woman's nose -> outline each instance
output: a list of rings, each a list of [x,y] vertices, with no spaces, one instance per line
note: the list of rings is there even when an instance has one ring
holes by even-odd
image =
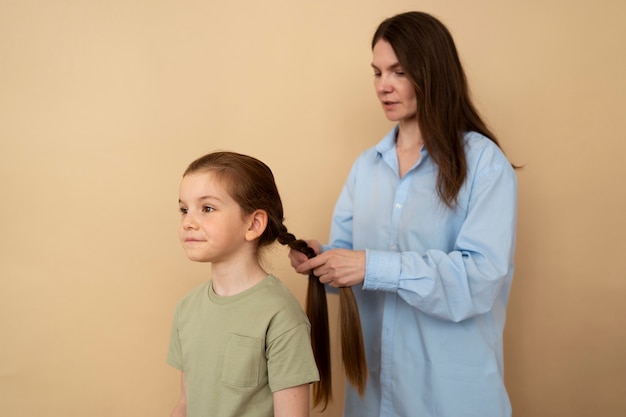
[[[392,86],[388,77],[389,76],[383,75],[381,74],[377,79],[376,84],[376,88],[379,93],[386,93],[391,92],[392,88]]]

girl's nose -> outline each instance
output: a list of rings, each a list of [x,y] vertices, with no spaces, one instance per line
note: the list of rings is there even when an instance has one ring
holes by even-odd
[[[196,228],[197,228],[197,224],[193,218],[193,217],[188,214],[183,218],[182,223],[182,227],[186,230],[192,230]]]

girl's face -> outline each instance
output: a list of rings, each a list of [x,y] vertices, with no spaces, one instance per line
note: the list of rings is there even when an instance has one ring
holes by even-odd
[[[245,237],[248,225],[240,207],[232,198],[214,174],[210,172],[203,171],[189,174],[183,177],[180,187],[179,196],[179,203],[181,215],[181,221],[179,231],[179,237],[189,259],[194,261],[215,263],[228,261],[239,256],[250,247]]]
[[[376,93],[381,103],[386,116],[391,121],[397,122],[408,121],[416,118],[417,106],[416,94],[413,86],[405,74],[404,70],[400,65],[392,46],[386,41],[382,39],[375,44],[373,51],[372,67],[374,71],[374,82]]]

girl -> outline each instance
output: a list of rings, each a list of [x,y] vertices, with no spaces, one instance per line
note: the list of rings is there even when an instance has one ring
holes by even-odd
[[[297,300],[277,278],[267,273],[260,264],[259,250],[278,240],[286,243],[295,239],[283,224],[283,207],[271,170],[262,162],[251,157],[231,152],[216,152],[204,156],[191,163],[184,173],[180,188],[179,201],[181,217],[179,237],[188,258],[197,262],[211,262],[212,277],[209,281],[183,298],[176,307],[167,362],[181,371],[181,395],[171,416],[205,417],[209,416],[230,417],[289,417],[309,415],[309,384],[319,379],[310,343],[309,323]]]

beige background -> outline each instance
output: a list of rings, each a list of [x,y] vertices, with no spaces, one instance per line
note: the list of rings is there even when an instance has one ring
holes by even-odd
[[[209,267],[187,261],[177,241],[177,188],[182,171],[191,160],[216,148],[240,151],[261,158],[273,168],[285,204],[288,227],[299,236],[326,239],[333,205],[354,157],[390,129],[373,94],[369,42],[377,23],[394,13],[419,8],[442,18],[456,38],[478,106],[499,136],[511,161],[521,165],[517,264],[505,337],[506,379],[516,417],[589,416],[623,416],[626,412],[626,279],[625,201],[626,7],[625,1],[531,0],[527,1],[275,0],[260,1],[86,0],[0,0],[0,373],[0,414],[19,417],[116,416],[167,416],[178,395],[178,373],[164,364],[172,312],[178,298],[208,278]],[[285,248],[277,247],[267,255],[267,265],[303,300],[306,281],[288,268]],[[325,416],[340,416],[342,379],[336,371],[336,400]]]

